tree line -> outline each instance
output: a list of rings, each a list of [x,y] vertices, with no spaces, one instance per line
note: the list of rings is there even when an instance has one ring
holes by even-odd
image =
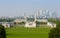
[[[1,17],[0,22],[11,22],[15,19],[9,19],[11,18],[5,19],[6,18],[2,19]]]

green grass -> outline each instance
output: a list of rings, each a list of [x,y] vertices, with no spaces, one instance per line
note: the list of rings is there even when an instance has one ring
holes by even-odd
[[[26,28],[18,26],[15,26],[15,27],[7,29],[6,30],[7,38],[48,38],[48,34],[50,30],[50,28],[45,28],[41,27],[35,28]]]

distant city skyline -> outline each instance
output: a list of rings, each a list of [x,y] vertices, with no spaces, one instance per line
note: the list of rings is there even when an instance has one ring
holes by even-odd
[[[59,3],[60,5],[60,0],[0,0],[0,16],[23,16],[25,12],[27,15],[36,14],[41,10],[49,10],[51,12],[57,11],[56,12],[59,18],[60,16],[60,8],[58,7],[60,7]]]

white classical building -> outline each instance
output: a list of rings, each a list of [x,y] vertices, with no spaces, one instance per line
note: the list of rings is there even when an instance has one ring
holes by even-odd
[[[12,22],[0,22],[1,25],[5,27],[3,28],[9,28],[13,26],[15,24]]]
[[[47,22],[47,26],[51,26],[49,27],[54,28],[56,27],[56,24],[51,22]]]
[[[32,27],[36,27],[36,23],[34,22],[26,22],[25,27],[30,27],[28,28]]]
[[[41,24],[41,22],[47,24],[45,25],[52,27],[50,28],[55,28],[56,26],[56,24],[52,22],[48,22],[48,20],[43,18],[41,19],[37,19],[36,16],[35,14],[35,17],[33,21],[27,19],[27,17],[25,17],[25,22],[26,22],[24,27],[30,27],[28,28],[35,27],[37,26],[36,21],[40,22]],[[30,19],[31,19],[31,18],[30,17]]]
[[[32,19],[28,20],[29,19],[25,18],[26,24],[25,22],[25,27],[32,28],[32,27],[36,27],[36,16],[35,19],[30,20]]]
[[[16,19],[12,22],[15,22],[17,24],[22,22],[26,22],[25,21],[24,19]]]
[[[2,25],[3,26],[6,28],[10,28],[10,24],[7,22],[3,22]]]

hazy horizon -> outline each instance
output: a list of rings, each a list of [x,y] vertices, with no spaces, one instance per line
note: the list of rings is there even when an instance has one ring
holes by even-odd
[[[0,0],[0,16],[23,16],[25,12],[26,13],[29,15],[37,13],[41,10],[46,10],[46,9],[50,11],[56,11],[58,16],[60,17],[59,13],[60,15],[60,8],[58,7],[60,7],[59,3],[60,5],[60,0]]]

